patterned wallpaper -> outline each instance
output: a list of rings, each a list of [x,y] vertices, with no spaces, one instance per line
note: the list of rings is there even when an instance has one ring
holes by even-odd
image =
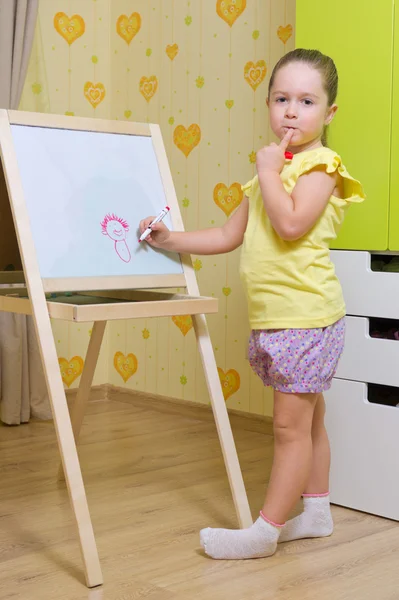
[[[223,224],[242,199],[240,185],[254,175],[256,149],[272,140],[265,103],[269,74],[278,58],[294,46],[295,0],[40,0],[38,25],[29,69],[20,108],[33,111],[160,123],[186,230]],[[189,316],[169,318],[114,322],[109,325],[95,380],[96,384],[108,382],[119,386],[206,403],[208,396],[191,320]],[[207,317],[226,401],[229,407],[259,414],[271,414],[271,394],[252,373],[246,358],[248,331],[245,300],[238,274],[239,250],[228,255],[193,257],[201,294],[219,298],[220,313]],[[65,385],[73,387],[78,384],[92,324],[81,325],[54,322],[53,327]]]

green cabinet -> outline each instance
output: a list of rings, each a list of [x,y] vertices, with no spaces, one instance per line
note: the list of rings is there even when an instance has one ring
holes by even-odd
[[[394,14],[394,0],[335,0],[332,4],[318,0],[296,0],[296,47],[315,48],[332,57],[336,64],[339,76],[338,111],[328,133],[328,144],[341,155],[349,172],[363,184],[367,197],[363,204],[352,206],[347,214],[344,225],[333,247],[344,249],[382,250],[391,249],[399,250],[399,16]],[[395,42],[396,59],[394,64],[394,33],[398,34]],[[397,172],[392,164],[391,160],[395,160]]]
[[[391,164],[391,178],[389,222],[389,249],[399,251],[399,3],[397,0],[395,9],[394,44],[393,79],[393,97],[392,120]]]

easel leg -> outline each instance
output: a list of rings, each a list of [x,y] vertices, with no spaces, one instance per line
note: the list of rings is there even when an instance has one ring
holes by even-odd
[[[233,437],[230,423],[222,391],[213,350],[206,321],[204,315],[194,315],[192,318],[197,339],[199,346],[214,415],[225,464],[235,507],[240,527],[245,528],[251,526],[253,522]]]
[[[71,415],[72,427],[75,440],[77,444],[84,417],[95,371],[107,321],[98,321],[94,323],[87,351],[84,365],[76,398],[71,411]],[[58,475],[58,480],[64,480],[64,474],[61,464]]]
[[[43,311],[41,306],[36,307],[35,322],[36,328],[53,416],[56,433],[72,509],[78,531],[80,546],[82,555],[87,586],[92,587],[101,585],[103,581],[99,559],[79,462],[64,389],[61,377],[55,345],[50,323],[43,297]]]

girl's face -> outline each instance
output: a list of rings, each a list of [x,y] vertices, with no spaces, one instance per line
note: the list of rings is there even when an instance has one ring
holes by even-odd
[[[324,126],[330,123],[337,109],[336,105],[328,106],[328,97],[323,85],[322,77],[319,71],[311,66],[301,62],[294,62],[283,67],[277,72],[267,103],[270,113],[270,122],[273,132],[279,139],[283,138],[289,128],[294,130],[290,145],[291,151],[298,152],[322,145],[321,140]]]

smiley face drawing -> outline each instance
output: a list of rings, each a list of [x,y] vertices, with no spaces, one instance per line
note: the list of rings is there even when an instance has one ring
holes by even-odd
[[[102,234],[107,236],[114,241],[114,247],[117,254],[122,261],[127,262],[131,261],[131,255],[126,242],[126,235],[129,230],[129,226],[127,222],[113,213],[108,213],[101,222]]]

